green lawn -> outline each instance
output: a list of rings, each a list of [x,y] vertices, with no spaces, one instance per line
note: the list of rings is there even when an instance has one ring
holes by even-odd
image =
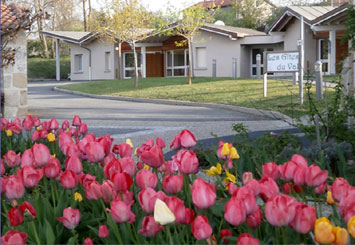
[[[139,89],[133,90],[133,80],[110,80],[86,83],[82,83],[60,86],[62,88],[94,94],[102,95],[165,99],[199,102],[206,102],[234,105],[267,110],[278,111],[290,116],[297,117],[304,115],[308,104],[306,90],[304,94],[305,102],[303,106],[300,106],[298,101],[298,86],[292,86],[291,82],[274,80],[268,80],[268,97],[263,99],[263,84],[262,80],[250,79],[214,78],[204,78],[201,77],[193,79],[192,86],[187,85],[187,78],[152,78],[140,79],[139,84]],[[324,102],[317,103],[324,108]],[[331,96],[334,92],[330,90],[328,92]],[[312,91],[314,94],[315,90],[313,87]]]
[[[51,59],[39,58],[35,57],[37,58],[28,58],[28,77],[31,79],[37,79],[41,78],[50,79],[55,79],[56,77],[56,61],[55,59]],[[60,65],[61,77],[61,79],[67,79],[68,75],[70,72],[70,56],[64,56],[60,58],[61,67]]]

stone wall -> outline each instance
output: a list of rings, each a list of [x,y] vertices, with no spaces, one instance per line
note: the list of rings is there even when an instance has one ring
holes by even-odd
[[[27,40],[25,31],[20,31],[14,40],[9,41],[6,47],[11,47],[16,48],[15,64],[3,69],[1,88],[4,93],[4,117],[11,119],[23,116],[27,114],[28,105],[27,98]]]

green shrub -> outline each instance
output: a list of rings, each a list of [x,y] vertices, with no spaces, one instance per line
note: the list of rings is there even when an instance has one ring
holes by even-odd
[[[54,79],[56,78],[56,60],[54,59],[36,58],[28,58],[28,77],[31,79],[35,78]],[[68,56],[64,56],[60,58],[60,67],[61,79],[67,79],[70,72],[70,57]]]

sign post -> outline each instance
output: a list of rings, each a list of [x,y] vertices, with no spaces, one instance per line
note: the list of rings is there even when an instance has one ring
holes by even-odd
[[[299,54],[299,87],[300,103],[302,106],[303,102],[303,79],[304,71],[303,73],[304,63],[304,20],[302,15],[301,14],[300,23],[300,40],[298,40]]]

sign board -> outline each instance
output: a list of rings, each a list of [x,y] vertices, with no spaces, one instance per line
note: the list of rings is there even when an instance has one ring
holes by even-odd
[[[274,73],[278,72],[282,73],[291,72],[298,72],[299,68],[298,69],[299,63],[299,52],[297,51],[279,51],[274,52],[265,52],[264,57],[264,64],[266,64],[266,68],[263,72],[270,72]]]

